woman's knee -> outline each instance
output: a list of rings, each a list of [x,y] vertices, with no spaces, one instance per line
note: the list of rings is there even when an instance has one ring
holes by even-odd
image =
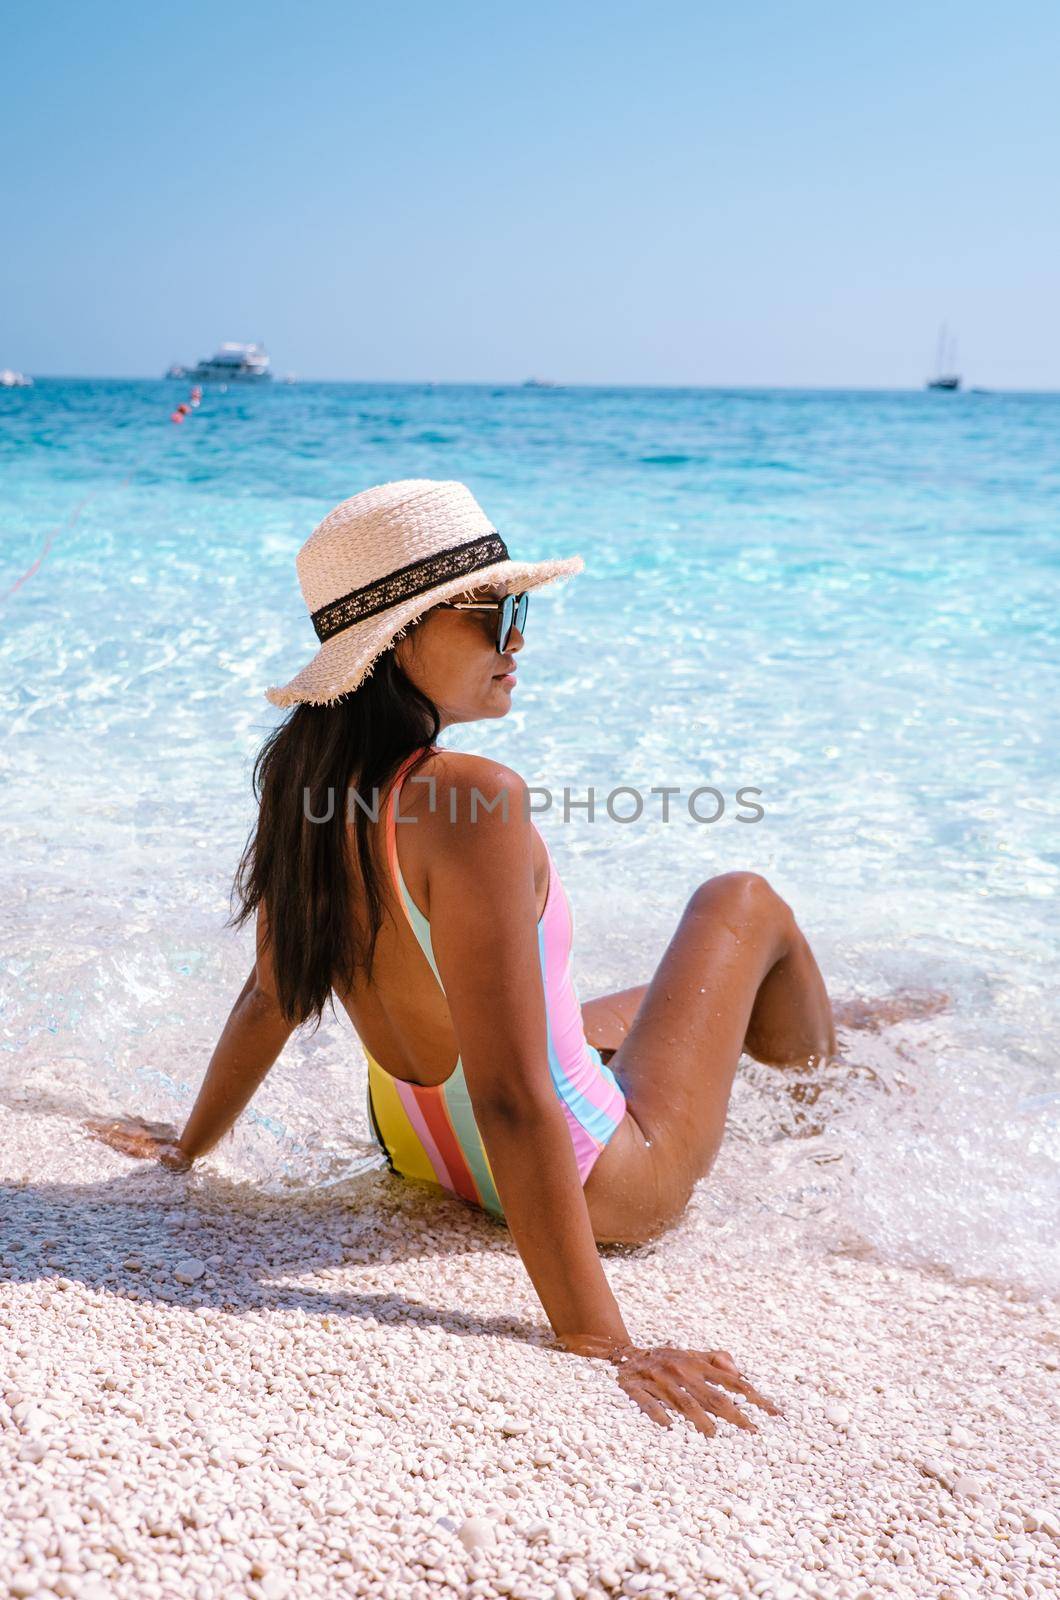
[[[699,885],[690,898],[689,905],[693,910],[716,915],[720,907],[735,908],[741,916],[756,920],[767,919],[777,922],[793,920],[791,908],[763,875],[752,871],[733,870],[712,877]]]

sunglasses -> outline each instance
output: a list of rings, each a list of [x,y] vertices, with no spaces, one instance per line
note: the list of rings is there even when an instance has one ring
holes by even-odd
[[[525,630],[525,623],[529,596],[526,591],[517,595],[509,594],[496,601],[476,603],[462,602],[440,602],[439,608],[466,610],[495,611],[497,615],[496,647],[499,653],[506,649],[513,626],[522,634]]]

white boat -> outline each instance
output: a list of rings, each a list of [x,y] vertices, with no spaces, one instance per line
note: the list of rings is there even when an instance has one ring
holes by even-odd
[[[269,357],[261,343],[224,342],[212,357],[200,361],[198,365],[179,374],[195,381],[220,382],[255,382],[270,381],[273,376]]]
[[[2,369],[0,373],[0,386],[5,388],[28,387],[32,386],[33,382],[32,378],[20,372],[9,369]]]

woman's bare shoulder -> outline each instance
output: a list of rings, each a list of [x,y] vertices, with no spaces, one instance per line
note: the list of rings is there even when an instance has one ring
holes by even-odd
[[[506,790],[514,794],[522,794],[527,788],[525,781],[515,769],[493,758],[470,752],[445,749],[435,751],[424,771],[435,777],[439,784],[449,784],[461,793],[468,794],[475,788],[487,795]]]
[[[470,752],[445,750],[436,752],[422,768],[423,777],[434,780],[433,798],[428,791],[421,796],[416,808],[427,826],[424,842],[429,842],[433,852],[436,845],[453,846],[468,859],[472,859],[479,849],[497,848],[506,837],[513,847],[520,836],[530,829],[527,785],[519,773],[503,762]]]

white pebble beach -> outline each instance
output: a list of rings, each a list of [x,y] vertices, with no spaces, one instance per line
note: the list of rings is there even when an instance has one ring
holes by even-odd
[[[589,1600],[616,1595],[849,1599],[1049,1596],[1060,1590],[1060,1317],[1052,1301],[843,1255],[809,1257],[791,1249],[767,1268],[716,1249],[698,1197],[680,1228],[652,1247],[606,1255],[606,1267],[634,1339],[729,1349],[750,1380],[783,1409],[776,1418],[747,1407],[759,1430],[700,1436],[682,1419],[661,1430],[622,1394],[609,1367],[560,1352],[505,1230],[454,1201],[432,1198],[380,1172],[321,1197],[264,1198],[249,1185],[198,1182],[122,1156],[74,1131],[67,1117],[0,1109],[3,1215],[0,1373],[1,1591],[15,1596],[115,1600],[377,1596],[385,1600],[496,1596]]]

